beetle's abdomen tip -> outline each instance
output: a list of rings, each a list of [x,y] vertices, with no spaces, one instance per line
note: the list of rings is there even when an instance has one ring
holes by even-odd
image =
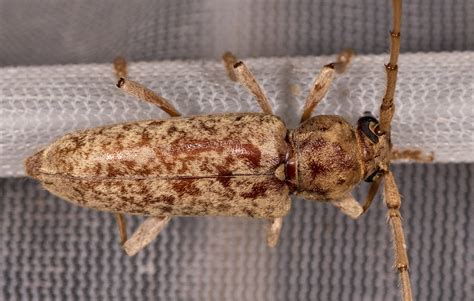
[[[41,151],[29,157],[25,160],[25,170],[27,175],[33,178],[37,179],[40,173],[41,163],[42,154],[43,152]]]

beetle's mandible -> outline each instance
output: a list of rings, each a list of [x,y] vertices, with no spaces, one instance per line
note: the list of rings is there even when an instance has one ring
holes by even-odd
[[[47,190],[77,205],[116,213],[124,249],[131,256],[153,240],[173,216],[203,215],[240,216],[270,219],[270,225],[267,236],[268,245],[273,246],[277,243],[283,219],[290,209],[290,194],[296,194],[308,200],[330,202],[350,217],[357,218],[369,207],[380,185],[384,179],[384,197],[394,238],[396,267],[400,275],[404,300],[411,300],[411,292],[406,249],[400,212],[401,200],[389,166],[391,160],[403,158],[429,160],[416,151],[393,151],[390,138],[391,122],[395,110],[393,101],[396,84],[400,40],[401,0],[393,0],[393,19],[391,37],[390,60],[386,66],[387,76],[386,90],[380,109],[380,122],[369,114],[361,117],[355,128],[339,116],[310,116],[326,93],[335,73],[343,73],[351,60],[352,50],[344,50],[335,61],[325,66],[311,87],[298,128],[289,130],[279,118],[273,115],[269,101],[247,66],[230,53],[226,53],[223,58],[229,77],[247,87],[258,101],[263,113],[238,113],[184,118],[168,101],[141,85],[128,79],[125,59],[118,58],[114,63],[119,88],[143,100],[156,104],[173,118],[166,120],[141,121],[96,128],[68,134],[27,159],[25,165],[27,174],[40,181]],[[124,213],[149,216],[128,240],[125,230]],[[350,193],[362,181],[372,182],[365,202],[361,206]]]

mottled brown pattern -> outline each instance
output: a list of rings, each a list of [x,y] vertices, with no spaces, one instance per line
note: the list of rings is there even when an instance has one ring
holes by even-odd
[[[240,137],[225,138],[221,140],[211,139],[192,139],[186,136],[185,137],[178,139],[171,144],[170,149],[170,154],[174,156],[185,156],[189,158],[193,158],[213,152],[221,154],[229,150],[233,151],[236,158],[247,160],[248,163],[253,167],[260,167],[262,153],[258,147],[248,143],[242,143],[239,139]],[[228,161],[235,161],[233,160],[227,160]]]
[[[275,167],[284,160],[287,148],[284,138],[286,134],[285,125],[275,116],[260,114],[224,114],[226,115],[202,116],[190,118],[175,118],[163,121],[143,121],[99,128],[68,134],[45,149],[46,160],[42,162],[41,173],[61,173],[67,171],[67,175],[80,177],[153,176],[165,177],[182,176],[211,176],[219,174],[223,167],[235,174],[265,174],[272,173]],[[210,131],[210,126],[216,130]]]
[[[48,190],[78,205],[113,212],[149,215],[227,215],[261,217],[278,217],[286,214],[290,205],[289,192],[286,183],[275,176],[276,169],[284,163],[287,150],[285,139],[287,132],[285,125],[276,116],[261,114],[227,114],[223,115],[176,118],[163,121],[143,121],[97,128],[66,135],[27,161],[28,173],[42,181]]]
[[[321,163],[312,161],[310,164],[311,174],[313,178],[314,178],[320,175],[325,175],[329,173],[327,172],[331,172],[330,167]]]
[[[194,196],[200,194],[201,192],[194,182],[195,182],[195,179],[182,179],[178,180],[174,180],[170,181],[172,185],[173,189],[173,191],[179,196],[177,197],[187,196],[185,195]]]
[[[307,198],[315,200],[325,200],[338,199],[350,191],[362,180],[363,174],[360,150],[357,146],[357,142],[355,131],[343,118],[336,116],[317,116],[307,120],[297,129],[292,132],[292,141],[295,146],[296,156],[298,160],[298,190],[301,195]]]
[[[230,181],[233,176],[233,174],[232,172],[225,169],[221,170],[223,171],[220,171],[216,179],[224,186],[222,187],[229,187]]]
[[[267,192],[268,191],[272,191],[270,190],[274,189],[278,190],[281,186],[282,185],[280,182],[276,181],[272,178],[267,181],[258,182],[252,183],[252,185],[250,191],[246,192],[247,191],[241,191],[240,196],[246,199],[256,199],[259,197],[265,196]]]
[[[251,176],[229,177],[229,182],[226,188],[213,178],[177,179],[145,179],[137,180],[121,179],[101,181],[90,179],[67,178],[57,175],[42,175],[50,184],[44,184],[49,191],[80,206],[101,210],[132,214],[149,215],[155,216],[170,215],[176,216],[189,215],[247,216],[261,218],[280,217],[286,215],[290,207],[290,201],[288,188],[285,183],[271,176]],[[147,187],[150,193],[143,193],[142,187]]]

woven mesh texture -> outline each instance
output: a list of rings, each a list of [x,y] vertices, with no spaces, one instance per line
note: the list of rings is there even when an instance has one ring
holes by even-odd
[[[22,163],[25,157],[32,154],[62,135],[73,130],[130,120],[166,118],[166,114],[155,107],[124,95],[114,84],[114,76],[111,64],[101,65],[86,65],[4,68],[0,76],[0,104],[2,108],[0,123],[0,134],[7,139],[1,140],[0,167],[0,176],[18,176],[24,174]],[[474,119],[472,103],[472,75],[472,66],[465,63],[474,60],[474,52],[458,52],[454,53],[407,54],[401,58],[397,103],[398,108],[393,127],[393,142],[401,148],[420,148],[427,152],[434,152],[437,162],[472,162]],[[259,111],[258,104],[243,86],[228,80],[221,62],[172,62],[132,63],[129,75],[166,97],[185,115],[199,115],[223,112],[238,112]],[[310,85],[318,71],[334,57],[323,57],[255,59],[247,60],[272,102],[274,112],[285,120],[290,127],[297,125]],[[336,114],[345,117],[353,123],[367,110],[378,114],[379,103],[383,96],[385,81],[383,64],[387,55],[366,56],[356,58],[347,73],[336,79],[327,97],[317,109],[317,114]]]
[[[11,65],[63,64],[92,62],[97,63],[108,63],[117,55],[123,55],[134,61],[146,60],[219,58],[225,50],[232,50],[242,57],[286,56],[334,54],[345,48],[350,47],[360,54],[383,53],[388,50],[388,33],[391,20],[391,0],[201,0],[197,1],[179,0],[145,0],[139,1],[117,0],[82,0],[78,1],[64,0],[29,1],[25,0],[0,0],[0,66]],[[415,1],[404,1],[402,23],[402,52],[417,52],[474,50],[474,2],[470,0],[419,0]]]
[[[269,249],[264,241],[264,222],[248,219],[226,218],[175,218],[150,246],[133,258],[127,258],[119,247],[117,229],[112,215],[72,206],[40,189],[36,182],[5,179],[0,182],[3,205],[1,216],[2,231],[0,255],[0,300],[50,299],[63,300],[168,300],[399,300],[396,272],[392,269],[393,257],[390,232],[385,217],[387,211],[379,198],[364,217],[356,221],[347,218],[332,206],[294,199],[292,211],[285,219],[280,245],[275,249]],[[403,165],[395,166],[394,170],[404,201],[401,212],[404,217],[415,300],[469,300],[474,294],[474,271],[473,198],[474,164]],[[136,218],[128,227],[129,232],[138,225]],[[361,199],[362,194],[360,190],[355,195]],[[457,181],[446,182],[451,177]]]

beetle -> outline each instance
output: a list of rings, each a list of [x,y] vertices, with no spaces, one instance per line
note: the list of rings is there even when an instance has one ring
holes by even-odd
[[[48,191],[80,206],[116,213],[123,249],[130,255],[135,254],[153,240],[173,216],[236,216],[269,219],[267,242],[271,247],[277,244],[284,217],[290,210],[292,193],[308,200],[330,202],[351,218],[358,218],[368,209],[383,180],[385,201],[394,238],[396,268],[401,278],[403,298],[411,301],[411,293],[407,255],[400,212],[401,200],[390,167],[391,160],[404,158],[425,160],[418,151],[399,152],[393,149],[390,137],[390,128],[395,109],[393,101],[397,79],[400,38],[401,0],[393,0],[393,20],[389,63],[385,65],[387,74],[386,90],[380,109],[380,121],[368,114],[360,118],[355,128],[340,116],[322,115],[311,117],[312,113],[328,91],[335,73],[343,73],[352,59],[352,50],[344,50],[334,62],[325,66],[315,80],[309,92],[299,126],[295,129],[288,129],[282,120],[273,114],[269,101],[247,66],[229,52],[222,57],[230,79],[241,82],[255,97],[264,113],[234,113],[205,116],[184,117],[165,99],[138,83],[128,79],[126,61],[120,57],[114,61],[118,88],[145,101],[154,103],[173,118],[165,120],[147,120],[100,127],[68,134],[25,160],[25,168],[28,175],[40,181]],[[127,239],[124,214],[149,216],[133,235]],[[372,182],[363,206],[350,193],[362,181]]]

